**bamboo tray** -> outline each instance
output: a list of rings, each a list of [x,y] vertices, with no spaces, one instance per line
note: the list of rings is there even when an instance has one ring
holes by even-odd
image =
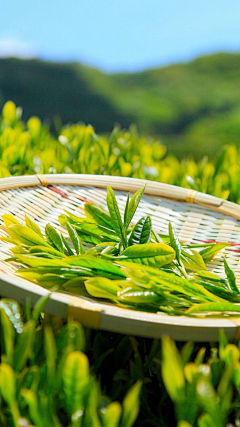
[[[189,243],[197,243],[205,241],[232,242],[224,251],[228,261],[236,274],[238,283],[240,287],[240,206],[209,195],[175,186],[144,180],[120,177],[70,174],[55,175],[40,175],[4,178],[0,180],[0,215],[11,213],[19,220],[23,222],[25,213],[38,223],[42,231],[48,222],[61,229],[57,219],[60,214],[66,209],[78,215],[83,215],[82,207],[86,200],[105,205],[106,195],[106,185],[111,185],[116,192],[119,205],[122,213],[128,191],[135,192],[146,183],[145,193],[134,219],[134,223],[144,214],[150,214],[154,228],[160,232],[167,232],[168,222],[171,221],[180,239]],[[135,335],[158,339],[163,334],[169,334],[173,339],[181,341],[218,341],[219,330],[223,328],[228,338],[232,339],[239,333],[240,317],[228,318],[192,318],[181,316],[168,316],[164,314],[154,314],[120,308],[111,304],[88,298],[74,296],[66,293],[53,292],[46,306],[46,312],[63,317],[71,316],[90,328],[100,329],[119,333]],[[29,281],[16,277],[14,271],[18,268],[14,264],[3,261],[11,255],[9,243],[0,242],[0,296],[12,298],[24,304],[27,297],[33,306],[40,296],[46,295],[49,291]],[[224,277],[224,272],[220,261],[223,253],[210,263],[210,270]],[[1,224],[0,231],[0,236],[6,235],[4,228]]]

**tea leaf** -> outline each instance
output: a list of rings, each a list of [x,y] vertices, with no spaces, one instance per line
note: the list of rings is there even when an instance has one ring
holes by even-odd
[[[146,184],[136,192],[132,197],[128,205],[125,224],[124,222],[125,229],[127,229],[137,209],[145,190],[146,186]]]
[[[227,243],[219,243],[211,247],[209,247],[200,251],[200,253],[203,259],[206,264],[210,262],[219,252],[220,251],[226,247],[229,246]]]
[[[11,365],[13,360],[14,343],[15,333],[13,326],[8,316],[3,308],[1,308],[0,311],[0,318],[2,327],[6,353],[7,357],[7,361],[9,365]],[[0,307],[2,307],[2,303],[1,305]]]
[[[43,427],[43,420],[41,414],[41,412],[38,407],[37,396],[32,390],[26,389],[22,389],[21,391],[21,395],[28,406],[29,407],[29,411],[31,418],[36,425],[36,426]]]
[[[239,294],[239,290],[236,284],[236,277],[233,271],[228,264],[225,258],[224,260],[224,264],[225,274],[226,274],[230,289],[234,292]]]
[[[206,379],[202,379],[198,382],[197,387],[197,393],[198,399],[200,403],[203,408],[211,417],[215,425],[214,427],[223,427],[224,425],[221,412],[219,403],[219,399],[211,383]]]
[[[107,203],[113,226],[116,233],[121,239],[123,243],[124,247],[126,247],[126,234],[122,221],[117,202],[115,195],[111,187],[107,186]]]
[[[121,405],[117,402],[111,402],[107,407],[102,410],[101,414],[101,418],[103,423],[103,427],[118,427],[119,425],[119,421],[121,416],[122,410]]]
[[[128,392],[123,401],[123,413],[121,427],[132,427],[138,415],[139,409],[139,396],[141,391],[142,383],[141,381],[138,381],[135,385],[134,384]]]
[[[34,231],[42,238],[44,238],[40,229],[38,225],[29,218],[26,214],[25,212],[25,221],[26,225]]]
[[[49,224],[47,224],[45,228],[45,232],[47,240],[50,244],[52,246],[56,249],[62,253],[64,253],[63,245],[62,240],[60,234],[56,231],[54,227],[53,227]]]
[[[30,247],[28,252],[30,253],[28,254],[32,254],[43,253],[47,253],[55,256],[59,258],[59,257],[62,258],[64,256],[63,253],[62,253],[56,249],[52,248],[54,247],[38,246],[39,245],[31,247]]]
[[[166,388],[171,398],[175,402],[183,402],[185,397],[185,382],[183,370],[183,364],[179,353],[174,343],[167,335],[162,338],[162,355],[163,359],[162,364],[162,375],[164,382]]]
[[[79,351],[74,351],[69,354],[66,359],[63,368],[62,377],[63,383],[63,387],[66,397],[66,402],[68,411],[70,416],[74,414],[77,410],[81,410],[83,407],[83,402],[84,396],[87,390],[86,387],[88,383],[89,379],[89,364],[86,355]]]
[[[68,223],[67,222],[66,226],[69,236],[72,242],[75,249],[77,255],[82,254],[86,253],[85,252],[84,248],[83,248],[81,240],[74,228]]]
[[[36,322],[40,315],[43,311],[49,299],[51,294],[50,293],[44,296],[40,297],[34,306],[33,310],[32,315],[33,320]]]
[[[93,220],[100,225],[101,225],[107,228],[114,230],[114,229],[111,218],[108,212],[100,206],[94,203],[85,203],[84,206],[84,211],[87,217]]]
[[[117,296],[119,301],[127,302],[137,304],[146,304],[144,305],[150,304],[154,302],[156,302],[160,299],[159,295],[152,291],[147,290],[145,291],[136,290],[129,288],[128,288],[118,292]]]
[[[192,249],[182,249],[181,260],[184,266],[187,270],[205,270],[207,269],[202,257],[198,252]]]
[[[62,242],[64,248],[65,246],[64,253],[69,256],[75,255],[74,254],[74,253],[68,243],[64,236],[63,236],[61,232],[60,235]]]
[[[33,345],[34,339],[35,323],[32,319],[29,322],[25,324],[22,332],[18,337],[17,343],[14,356],[14,369],[18,372],[24,367],[27,360],[30,357]]]
[[[49,385],[51,388],[51,385],[54,381],[56,366],[56,360],[57,356],[55,340],[54,337],[53,332],[50,326],[46,326],[44,330],[44,346],[46,357],[46,361],[48,377]]]
[[[124,213],[124,224],[126,227],[127,219],[129,204],[130,196],[130,192],[128,192],[126,203]]]
[[[150,216],[146,216],[146,217],[141,218],[137,223],[131,233],[128,243],[129,246],[148,243],[151,237],[151,227],[152,225]]]
[[[175,251],[176,255],[176,258],[179,264],[180,264],[181,251],[182,251],[181,245],[177,236],[174,229],[173,228],[171,223],[169,221],[169,232],[170,244]]]
[[[12,214],[5,214],[0,217],[3,219],[4,223],[6,226],[6,227],[10,227],[8,226],[15,224],[19,224],[21,225]]]
[[[86,255],[82,256],[75,256],[64,258],[64,262],[66,263],[74,266],[78,266],[90,268],[96,270],[100,273],[100,271],[105,272],[111,273],[114,275],[118,276],[125,277],[120,268],[108,261],[98,258],[93,257]]]
[[[206,312],[231,312],[235,313],[240,312],[240,305],[229,303],[231,302],[210,302],[208,303],[204,303],[195,305],[189,308],[186,312],[186,314]]]
[[[139,245],[131,246],[124,250],[121,255],[120,259],[124,259],[125,261],[129,261],[137,263],[140,263],[158,268],[171,262],[175,257],[175,251],[169,246],[165,244],[161,243],[148,243]]]
[[[9,365],[5,363],[1,363],[0,366],[0,391],[5,401],[11,406],[15,404],[16,394],[16,383],[14,370]]]
[[[85,286],[87,290],[88,293],[93,296],[99,298],[105,298],[115,300],[117,299],[117,294],[120,289],[121,291],[121,289],[114,281],[104,278],[100,277],[97,277],[90,279],[85,282]]]
[[[8,227],[8,232],[11,238],[21,243],[26,244],[30,246],[36,245],[45,246],[49,246],[47,242],[42,238],[34,231],[28,227],[18,224],[13,224]]]

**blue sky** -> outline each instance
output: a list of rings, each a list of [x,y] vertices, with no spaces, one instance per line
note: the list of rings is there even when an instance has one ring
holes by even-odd
[[[44,0],[38,1],[20,0],[3,1],[1,8],[0,45],[0,56],[39,57],[45,59],[62,61],[76,60],[99,68],[108,72],[125,71],[134,71],[180,61],[186,61],[199,55],[219,51],[240,51],[240,0],[202,0],[198,3],[191,0],[95,0]]]

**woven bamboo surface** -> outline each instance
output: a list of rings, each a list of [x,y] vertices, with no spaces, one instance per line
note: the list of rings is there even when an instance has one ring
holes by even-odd
[[[169,221],[171,221],[181,241],[188,243],[219,242],[231,242],[230,246],[225,249],[208,265],[208,269],[224,278],[224,272],[221,261],[224,254],[235,273],[240,287],[240,207],[234,204],[215,197],[178,187],[149,181],[127,178],[87,175],[44,175],[5,178],[0,180],[0,216],[7,213],[15,215],[18,220],[24,222],[25,213],[38,224],[42,231],[49,222],[64,233],[67,232],[59,225],[58,217],[65,209],[79,216],[84,216],[83,207],[85,201],[95,202],[106,208],[106,185],[111,185],[115,190],[117,199],[122,213],[125,205],[127,191],[133,192],[142,186],[144,182],[147,184],[145,192],[133,221],[137,222],[142,216],[147,214],[151,215],[153,226],[156,231],[167,234]],[[224,319],[205,319],[171,316],[139,312],[132,310],[119,308],[114,305],[61,293],[52,293],[51,297],[46,308],[49,312],[65,317],[69,314],[82,322],[86,326],[124,333],[153,337],[158,337],[167,332],[173,339],[182,340],[209,341],[218,339],[219,328],[224,328],[229,338],[233,338],[238,332],[238,318]],[[0,295],[18,300],[23,304],[27,296],[33,305],[40,295],[47,294],[47,290],[26,280],[18,278],[14,273],[18,266],[4,261],[7,257],[11,256],[10,248],[11,244],[4,242],[0,242]],[[0,236],[6,236],[6,231],[1,220]]]

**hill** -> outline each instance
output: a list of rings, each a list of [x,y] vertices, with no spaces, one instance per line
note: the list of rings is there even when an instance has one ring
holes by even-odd
[[[132,123],[136,123],[140,132],[161,137],[172,152],[180,154],[192,153],[200,156],[205,153],[213,154],[219,145],[232,142],[240,144],[240,54],[231,54],[223,53],[199,58],[187,64],[179,64],[132,74],[114,74],[110,75],[77,63],[53,63],[36,60],[0,59],[0,107],[9,99],[22,106],[24,113],[23,118],[27,119],[34,114],[45,120],[51,121],[53,117],[59,116],[64,124],[81,121],[92,124],[98,132],[110,132],[116,122],[127,128]]]

